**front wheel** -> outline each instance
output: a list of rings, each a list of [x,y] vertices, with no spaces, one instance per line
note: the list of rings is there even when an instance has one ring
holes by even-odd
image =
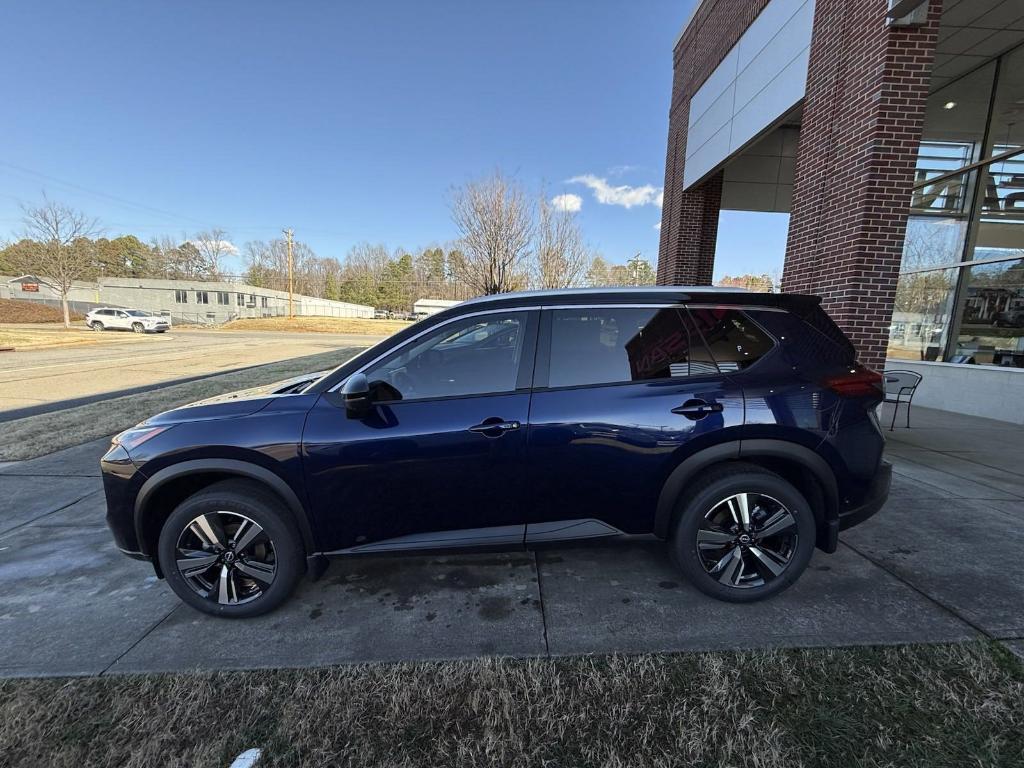
[[[132,324],[132,330],[136,333],[140,334],[145,332],[145,329],[142,323],[137,322]]]
[[[200,611],[221,617],[240,618],[260,615],[275,609],[290,596],[303,572],[305,561],[301,538],[291,517],[274,495],[258,486],[242,481],[223,481],[189,497],[174,510],[162,528],[158,544],[158,557],[169,586],[185,602]]]
[[[691,583],[710,596],[730,602],[752,602],[772,596],[791,586],[807,567],[815,546],[816,526],[814,515],[803,495],[779,475],[752,465],[729,466],[711,473],[696,487],[684,503],[671,545],[673,557]]]

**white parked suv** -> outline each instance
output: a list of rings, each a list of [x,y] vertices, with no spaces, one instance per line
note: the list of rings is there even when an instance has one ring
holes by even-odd
[[[86,314],[86,324],[95,331],[102,331],[110,329],[129,330],[139,333],[153,332],[162,333],[170,329],[169,318],[152,314],[142,310],[100,307],[92,310]]]

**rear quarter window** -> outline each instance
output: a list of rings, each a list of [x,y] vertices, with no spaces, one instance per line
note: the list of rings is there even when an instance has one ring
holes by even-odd
[[[726,307],[698,307],[690,307],[690,312],[696,327],[702,336],[711,355],[722,373],[738,372],[751,366],[774,348],[774,341],[766,332],[741,311]]]
[[[816,312],[806,313],[813,321],[808,321],[805,317],[786,311],[749,310],[749,315],[779,340],[789,363],[793,365],[823,364],[829,366],[846,365],[852,362],[855,356],[854,348],[842,332],[822,310],[816,308]],[[819,313],[824,321],[817,317]]]

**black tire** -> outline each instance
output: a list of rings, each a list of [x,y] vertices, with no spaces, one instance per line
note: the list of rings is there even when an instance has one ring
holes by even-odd
[[[144,333],[145,329],[142,323],[137,322],[132,324],[132,328],[133,332],[140,334]]]
[[[97,332],[101,332],[105,330],[104,325],[98,321],[94,321],[90,326],[93,330]]]
[[[228,618],[245,618],[267,613],[281,605],[291,594],[305,570],[305,554],[301,536],[291,515],[275,495],[256,484],[247,481],[227,480],[215,484],[189,497],[174,510],[162,527],[158,544],[158,558],[167,582],[182,601],[202,612]],[[243,530],[241,521],[234,523],[238,518],[247,519],[262,529],[252,544],[235,554],[234,534]],[[215,556],[219,558],[198,575],[187,577],[178,566],[179,556],[186,551],[199,556],[195,561],[201,569],[207,559]],[[205,544],[190,524],[207,514],[206,522],[219,521],[219,525],[212,525],[222,546]],[[242,568],[262,574],[259,580],[247,577]],[[226,568],[228,576],[220,577]]]
[[[670,545],[673,559],[693,585],[709,596],[729,602],[754,602],[778,594],[793,584],[807,567],[815,547],[816,529],[814,514],[805,498],[795,487],[778,475],[754,465],[737,463],[714,469],[685,492]],[[749,523],[745,528],[741,520],[741,498]]]

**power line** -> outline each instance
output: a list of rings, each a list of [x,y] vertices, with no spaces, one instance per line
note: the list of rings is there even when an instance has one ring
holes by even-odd
[[[17,172],[37,177],[52,183],[68,187],[88,194],[107,199],[122,205],[168,217],[199,224],[205,227],[212,226],[210,222],[192,218],[154,207],[134,202],[71,182],[67,181],[5,161],[0,160],[1,165]]]

